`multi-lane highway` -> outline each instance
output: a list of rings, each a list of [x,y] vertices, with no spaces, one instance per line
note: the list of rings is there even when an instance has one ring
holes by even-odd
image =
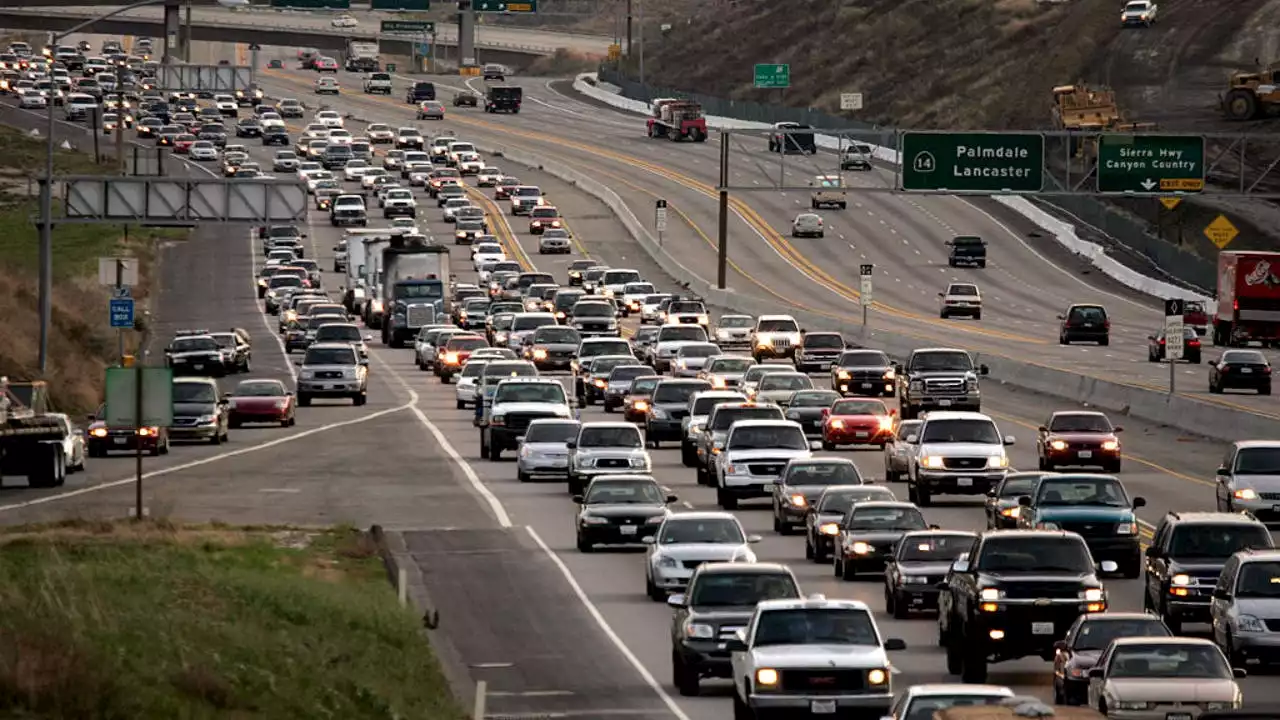
[[[703,698],[675,698],[669,679],[668,608],[645,599],[641,556],[632,552],[581,554],[574,547],[572,508],[562,484],[520,484],[512,463],[482,461],[470,412],[455,410],[453,389],[413,367],[411,352],[374,346],[369,406],[319,404],[300,413],[297,428],[234,432],[230,446],[183,449],[147,463],[151,510],[190,519],[242,522],[349,522],[400,529],[443,619],[442,628],[472,678],[490,682],[490,712],[576,712],[583,716],[710,720],[727,714],[726,686],[710,682]],[[889,273],[876,292],[887,308],[876,320],[920,335],[923,342],[946,342],[1076,367],[1095,361],[1098,371],[1140,373],[1146,348],[1134,342],[1158,311],[1111,298],[1117,340],[1112,347],[1063,355],[1048,331],[1057,304],[1101,295],[1038,262],[1031,251],[955,199],[866,197],[843,214],[827,212],[832,229],[826,241],[784,241],[789,218],[808,198],[761,192],[747,197],[733,228],[735,288],[826,311],[836,325],[852,315],[845,290],[859,262],[873,261]],[[673,223],[665,245],[687,265],[709,275],[715,209],[706,192],[716,173],[712,148],[646,141],[635,118],[603,112],[527,80],[528,101],[518,117],[452,110],[445,123],[418,123],[428,134],[448,129],[482,145],[517,148],[560,159],[611,186],[645,218],[655,197],[666,197],[686,224]],[[157,313],[164,332],[181,326],[243,326],[253,333],[255,375],[293,378],[269,319],[260,313],[250,279],[262,253],[245,231],[203,231],[191,241],[165,248]],[[1127,463],[1122,476],[1131,493],[1149,499],[1140,512],[1148,530],[1168,510],[1210,509],[1220,445],[1150,425],[1123,422]],[[565,215],[578,240],[573,256],[538,256],[535,241],[496,206],[486,207],[511,256],[563,279],[567,263],[585,252],[614,267],[635,267],[657,284],[672,287],[602,204],[545,173],[489,158],[527,183],[539,184]],[[101,461],[57,491],[13,489],[0,507],[0,521],[19,522],[77,514],[121,515],[129,501],[128,462]],[[763,505],[736,511],[750,532],[762,534],[758,558],[792,565],[808,591],[861,599],[883,608],[879,584],[837,582],[828,568],[804,561],[801,539],[773,534]],[[1020,441],[1011,450],[1015,467],[1035,467],[1034,430],[1050,411],[1069,404],[987,383],[983,408]],[[886,635],[905,638],[910,648],[894,658],[900,684],[947,679],[931,619],[898,620],[879,614]],[[936,290],[952,276],[980,281],[994,312],[980,324],[934,322]],[[681,509],[712,509],[715,500],[671,450],[654,450],[654,474],[678,495]],[[938,269],[941,240],[968,231],[989,237],[994,261],[985,272]],[[992,681],[1048,698],[1047,664],[1026,660],[992,667]],[[398,102],[345,95],[327,104],[370,121],[409,124],[411,109]],[[980,529],[983,518],[975,500],[959,500],[928,508],[928,520],[948,528]],[[313,212],[307,225],[309,253],[326,269],[339,233]],[[263,78],[270,94],[311,100],[308,76],[286,71]],[[1140,609],[1139,581],[1108,581],[1116,609]],[[420,197],[420,227],[445,242],[452,234],[431,203]],[[874,451],[846,451],[867,475],[883,479],[881,456]],[[465,248],[453,248],[452,268],[464,281],[473,278]],[[1263,680],[1244,680],[1246,701],[1265,698]],[[272,152],[249,143],[254,159],[267,165]],[[7,109],[3,120],[21,123],[32,114]],[[340,279],[326,273],[325,286],[336,288]],[[583,419],[604,419],[593,407]],[[833,240],[853,245],[846,254]]]

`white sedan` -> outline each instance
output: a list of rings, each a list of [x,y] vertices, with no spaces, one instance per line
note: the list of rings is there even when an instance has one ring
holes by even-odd
[[[398,230],[410,235],[417,235],[421,234],[414,218],[407,218],[401,217],[392,220],[390,226],[394,230]]]
[[[474,267],[478,270],[483,264],[488,263],[500,262],[506,260],[506,255],[501,245],[496,243],[482,243],[474,246],[472,258]]]
[[[465,198],[454,198],[446,201],[443,207],[443,221],[451,223],[456,220],[456,214],[459,209],[466,207],[471,207],[470,201]]]
[[[461,174],[478,174],[483,167],[483,162],[479,153],[469,152],[465,152],[458,155],[456,166]]]
[[[43,109],[47,107],[47,98],[37,90],[33,88],[23,88],[19,94],[19,107],[23,109]]]
[[[63,452],[65,459],[65,468],[68,473],[85,470],[85,460],[87,453],[85,435],[83,431],[75,426],[66,414],[57,413],[52,415],[63,428],[65,434],[63,442]]]
[[[323,181],[334,181],[336,178],[332,172],[325,170],[321,170],[310,173],[305,180],[309,192],[314,193],[317,185]]]
[[[483,166],[477,173],[477,180],[476,182],[478,187],[492,187],[496,185],[498,181],[502,176],[502,172],[499,168],[492,166]]]
[[[305,182],[315,172],[323,170],[322,166],[319,162],[311,161],[300,162],[296,171],[297,179],[301,182]]]
[[[264,129],[272,127],[286,127],[286,124],[282,117],[277,113],[271,112],[266,112],[261,115],[259,119],[260,123]]]
[[[371,142],[377,144],[388,144],[394,142],[395,137],[395,133],[388,125],[381,123],[374,123],[367,126],[367,134]]]
[[[346,29],[356,28],[359,26],[359,22],[355,17],[348,15],[341,15],[331,20],[331,26],[335,28]]]
[[[353,137],[351,133],[344,129],[331,129],[327,139],[330,144],[335,145],[351,145],[353,141]]]
[[[370,169],[369,164],[363,160],[353,159],[348,161],[344,169],[344,179],[348,182],[354,182],[360,180],[366,171]]]
[[[344,121],[341,115],[337,111],[325,110],[317,113],[314,119],[314,123],[322,125],[327,128],[331,129],[344,128]]]

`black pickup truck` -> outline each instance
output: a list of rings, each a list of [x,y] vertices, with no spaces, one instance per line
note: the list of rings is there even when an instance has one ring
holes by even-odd
[[[945,580],[939,596],[939,639],[946,651],[947,672],[960,676],[965,683],[986,683],[988,664],[1036,655],[1049,662],[1055,655],[1055,641],[1064,636],[1081,613],[1105,612],[1108,605],[1106,592],[1097,572],[1115,572],[1118,566],[1110,560],[1096,565],[1084,540],[1076,533],[1042,530],[995,530],[982,533],[969,554],[954,563]]]
[[[987,257],[986,243],[982,238],[974,236],[957,236],[946,243],[948,250],[948,265],[951,267],[972,266],[985,269]]]

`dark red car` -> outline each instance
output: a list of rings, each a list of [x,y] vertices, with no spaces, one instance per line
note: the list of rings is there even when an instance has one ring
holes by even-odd
[[[168,428],[158,427],[147,427],[136,429],[129,427],[111,427],[105,422],[106,406],[101,406],[95,414],[88,417],[89,424],[86,433],[86,452],[89,457],[106,457],[113,452],[123,452],[136,453],[139,447],[145,452],[153,456],[167,454],[169,450]]]
[[[896,411],[888,408],[882,400],[874,399],[849,398],[838,400],[823,414],[822,433],[823,450],[831,451],[842,445],[875,445],[882,447],[893,439]]]
[[[295,413],[296,409],[295,397],[280,380],[269,379],[254,379],[241,381],[234,392],[229,394],[229,426],[234,428],[253,423],[264,423],[277,424],[283,427],[293,426],[296,421]]]
[[[460,371],[475,350],[491,347],[486,338],[478,335],[458,335],[448,339],[445,345],[441,350],[436,370],[443,383],[449,383],[454,375]]]
[[[1118,473],[1121,469],[1121,446],[1117,435],[1123,428],[1113,426],[1107,416],[1101,412],[1081,411],[1054,412],[1046,423],[1038,428],[1037,445],[1040,471],[1052,471],[1061,466],[1078,467],[1100,467],[1107,472]]]

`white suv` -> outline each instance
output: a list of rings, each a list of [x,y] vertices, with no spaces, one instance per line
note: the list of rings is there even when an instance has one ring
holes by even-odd
[[[755,327],[751,335],[752,355],[759,362],[772,358],[793,358],[796,347],[801,343],[801,329],[795,318],[789,315],[761,315],[756,321]]]
[[[906,443],[916,445],[915,456],[910,464],[908,493],[910,501],[921,506],[929,506],[934,494],[985,495],[1000,482],[1008,471],[1009,461],[1006,447],[1015,444],[1014,436],[1002,436],[995,422],[989,416],[976,412],[952,411],[936,411],[927,413],[917,433],[906,438]]]
[[[784,420],[739,420],[730,427],[717,469],[717,502],[724,510],[734,510],[742,499],[771,497],[774,485],[789,461],[810,458],[813,450],[821,447],[820,443],[810,443],[800,423]]]

